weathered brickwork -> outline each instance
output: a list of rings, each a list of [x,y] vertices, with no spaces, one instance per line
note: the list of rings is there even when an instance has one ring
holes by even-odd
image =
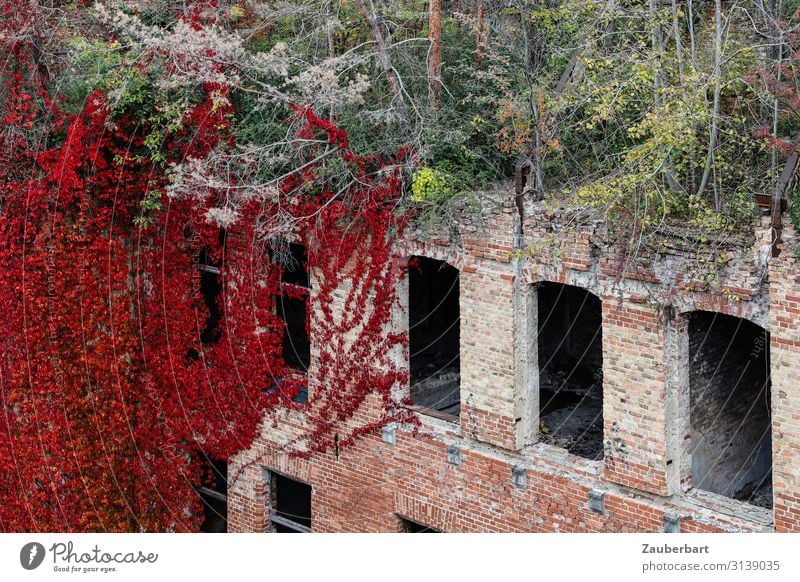
[[[513,276],[501,271],[479,270],[470,266],[461,271],[461,387],[463,408],[462,413],[462,430],[478,440],[513,450],[518,448],[515,437],[514,416],[515,377],[514,362],[514,339]]]
[[[353,447],[341,451],[338,458],[332,453],[298,463],[288,462],[285,454],[256,454],[268,450],[269,442],[261,440],[246,457],[254,460],[253,467],[265,467],[310,484],[313,488],[313,530],[320,532],[373,532],[400,531],[400,516],[442,531],[487,532],[580,532],[603,531],[662,532],[664,513],[679,515],[687,531],[758,531],[769,529],[762,524],[685,505],[679,500],[635,493],[605,481],[596,463],[560,457],[551,450],[535,447],[521,454],[514,454],[452,435],[446,436],[424,430],[418,437],[399,430],[395,445],[384,443],[379,435],[366,437]],[[238,475],[236,485],[229,498],[229,531],[267,531],[263,471],[252,470]],[[605,490],[605,509],[601,514],[588,507],[589,490]],[[448,447],[455,443],[463,445],[461,465],[448,463]],[[526,468],[527,486],[521,489],[512,482],[512,468]]]
[[[662,319],[656,308],[609,297],[603,299],[604,404],[605,468],[607,477],[615,482],[660,495],[667,495],[666,460],[666,423],[665,412],[666,382],[665,370],[666,366],[665,337]]]
[[[690,256],[692,234],[684,231],[664,238],[688,243],[642,250],[633,260],[616,248],[605,248],[602,222],[572,221],[540,204],[528,206],[522,225],[512,204],[504,202],[480,220],[458,217],[447,234],[428,240],[411,236],[397,246],[400,257],[423,256],[446,262],[459,270],[461,407],[457,420],[420,414],[420,427],[400,426],[369,434],[350,447],[302,460],[288,454],[286,444],[304,431],[301,411],[283,411],[265,421],[260,438],[229,465],[229,531],[268,531],[269,503],[266,471],[274,471],[312,486],[312,530],[320,532],[403,532],[403,518],[441,531],[486,532],[655,532],[664,531],[665,517],[679,520],[681,532],[748,531],[800,531],[800,264],[791,251],[770,259],[767,221],[760,222],[753,237],[713,243],[706,259]],[[689,318],[695,310],[722,313],[750,320],[771,333],[773,510],[693,488],[691,469]],[[586,289],[602,301],[603,459],[581,458],[560,447],[541,442],[536,283],[544,280]],[[408,324],[407,290],[401,289],[394,324],[399,332]],[[350,422],[358,424],[374,420],[379,404],[369,399]],[[715,282],[702,278],[702,261],[714,261]],[[602,498],[602,512],[589,506],[590,494]],[[787,245],[794,243],[793,232],[783,233]],[[312,355],[319,351],[311,329]]]
[[[774,513],[776,531],[800,531],[800,261],[790,253],[784,253],[770,262],[770,313],[772,400]],[[797,233],[784,232],[783,239],[789,244],[796,241]]]

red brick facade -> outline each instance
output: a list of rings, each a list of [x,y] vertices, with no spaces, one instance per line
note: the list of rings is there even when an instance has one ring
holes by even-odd
[[[795,254],[786,252],[770,261],[770,273],[771,370],[773,385],[772,414],[773,426],[774,519],[776,531],[800,531],[800,262]],[[796,234],[790,233],[783,238],[790,244],[796,242]]]
[[[266,471],[274,471],[312,485],[312,530],[320,532],[401,532],[403,518],[447,532],[538,532],[665,531],[665,520],[685,532],[734,531],[800,531],[800,266],[790,250],[770,259],[766,221],[714,268],[717,281],[702,280],[695,258],[677,251],[628,261],[619,251],[600,250],[601,225],[585,222],[577,231],[553,226],[557,222],[540,208],[529,208],[523,229],[508,204],[481,222],[460,221],[457,235],[445,241],[404,241],[400,253],[442,259],[460,270],[461,413],[458,423],[420,414],[421,428],[395,427],[364,437],[354,446],[302,461],[286,453],[281,445],[303,428],[302,414],[294,410],[266,422],[260,439],[229,465],[229,531],[268,531],[269,500]],[[689,431],[687,313],[697,310],[725,313],[750,320],[771,331],[773,511],[692,488]],[[535,284],[540,281],[560,282],[585,289],[602,299],[603,403],[603,460],[587,460],[540,441]],[[396,323],[401,331],[408,315],[402,290]],[[352,422],[373,418],[368,403]],[[793,232],[783,233],[786,246],[794,244]],[[601,507],[589,505],[590,491]],[[314,345],[309,383],[313,391],[313,363]],[[716,246],[714,258],[725,253]]]

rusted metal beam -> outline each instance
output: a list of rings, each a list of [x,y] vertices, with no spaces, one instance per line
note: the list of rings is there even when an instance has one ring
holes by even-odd
[[[755,198],[756,200],[756,206],[761,208],[772,209],[773,203],[773,198],[772,194],[756,194]],[[788,209],[788,204],[786,198],[782,198],[781,205],[781,209],[783,213]]]
[[[794,174],[800,154],[796,145],[786,161],[781,175],[773,191],[771,207],[771,224],[772,238],[771,245],[773,258],[779,256],[782,230],[782,213],[786,206],[786,201],[783,196],[786,189]],[[795,144],[800,140],[800,132],[794,138]]]

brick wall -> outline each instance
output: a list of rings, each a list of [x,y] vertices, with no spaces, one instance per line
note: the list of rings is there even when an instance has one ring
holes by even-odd
[[[397,245],[400,256],[418,255],[443,260],[460,270],[461,413],[458,423],[421,415],[419,430],[396,426],[385,442],[379,429],[348,448],[300,462],[287,452],[286,443],[304,432],[302,413],[282,411],[266,421],[259,439],[230,463],[229,531],[265,531],[268,512],[263,470],[274,470],[312,485],[312,531],[401,531],[401,517],[443,531],[663,531],[665,515],[680,519],[680,531],[800,531],[800,294],[797,287],[800,267],[789,253],[767,262],[769,237],[763,221],[753,235],[734,242],[715,242],[702,260],[685,249],[649,253],[645,250],[632,261],[617,248],[604,248],[602,222],[570,220],[541,205],[527,209],[523,235],[512,204],[503,201],[482,220],[458,219],[449,232],[426,239],[411,237]],[[700,309],[744,317],[771,330],[775,497],[775,512],[691,487],[689,336],[687,313]],[[586,289],[602,300],[604,461],[585,460],[539,440],[537,301],[535,282],[554,281]],[[395,332],[407,321],[407,290],[400,289]],[[354,424],[374,420],[379,403],[369,401],[357,414]],[[726,256],[723,263],[711,265],[719,280],[711,286],[697,262],[715,261]],[[589,508],[589,492],[603,497],[603,511]],[[691,240],[691,234],[682,231],[669,240]],[[323,347],[312,345],[312,355]]]
[[[604,459],[606,476],[609,480],[641,490],[662,495],[667,495],[666,414],[666,368],[665,331],[661,315],[656,307],[606,296],[603,300],[604,401],[605,447]]]
[[[730,516],[714,515],[671,499],[632,494],[627,490],[605,482],[593,463],[551,458],[547,451],[534,451],[530,454],[503,454],[495,448],[455,437],[445,438],[425,431],[419,435],[398,431],[395,445],[384,443],[379,433],[366,437],[353,447],[341,451],[337,459],[332,453],[315,458],[310,463],[294,464],[287,455],[269,453],[262,456],[256,466],[264,466],[312,485],[312,530],[318,532],[388,532],[400,530],[399,516],[442,531],[456,532],[580,532],[605,531],[660,532],[665,513],[679,516],[689,531],[763,531],[763,526]],[[263,491],[265,479],[262,470],[242,473],[238,479],[250,481],[235,484],[229,514],[229,531],[266,531]],[[590,490],[604,491],[604,510],[600,512],[589,508],[588,499]],[[448,446],[462,446],[460,466],[448,463]],[[519,488],[511,478],[514,468],[524,471],[527,483]],[[250,492],[249,505],[242,505],[241,490]],[[260,441],[255,448],[269,449],[267,441]]]
[[[770,308],[772,403],[773,449],[773,483],[775,531],[800,531],[800,263],[791,251],[797,245],[797,234],[786,228],[783,235],[785,249],[778,258],[770,260]]]
[[[463,433],[483,442],[514,450],[518,448],[515,426],[515,399],[513,277],[506,272],[466,267],[461,274],[461,312],[462,412],[461,416]]]

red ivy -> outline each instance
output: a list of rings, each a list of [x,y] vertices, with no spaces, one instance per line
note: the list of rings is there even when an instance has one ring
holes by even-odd
[[[406,218],[395,211],[403,183],[397,167],[407,152],[394,159],[358,156],[350,150],[346,132],[303,107],[295,110],[300,136],[323,135],[358,179],[344,196],[325,189],[301,188],[316,179],[313,165],[281,184],[309,251],[309,266],[315,277],[308,327],[318,351],[310,379],[287,367],[282,354],[283,323],[276,313],[275,298],[280,292],[280,268],[268,261],[254,227],[260,213],[277,211],[254,204],[244,209],[240,224],[224,236],[204,219],[207,203],[161,198],[162,210],[151,211],[147,228],[135,226],[142,200],[165,189],[164,166],[148,158],[144,142],[147,128],[125,114],[112,120],[103,93],[91,93],[81,114],[71,119],[54,108],[40,70],[32,64],[31,47],[20,42],[0,76],[8,80],[3,112],[5,130],[0,140],[0,306],[7,324],[0,345],[0,523],[1,531],[192,531],[198,528],[203,509],[194,488],[203,481],[202,455],[223,460],[251,446],[266,413],[279,407],[303,407],[309,430],[290,452],[306,456],[347,444],[384,422],[412,420],[393,392],[409,378],[390,355],[405,348],[403,335],[388,333],[397,284],[404,270],[392,254],[391,241],[403,230]],[[206,86],[206,99],[186,114],[183,134],[172,136],[165,147],[171,161],[204,156],[224,140],[230,143],[230,108],[212,104],[212,94],[225,88]],[[210,312],[200,289],[199,256],[221,267],[220,317],[215,341],[201,341]],[[372,397],[384,413],[361,421],[358,413]],[[314,380],[307,405],[292,401],[307,380]],[[37,142],[35,127],[46,127]],[[39,151],[39,144],[60,142]],[[7,14],[13,2],[0,6]]]

